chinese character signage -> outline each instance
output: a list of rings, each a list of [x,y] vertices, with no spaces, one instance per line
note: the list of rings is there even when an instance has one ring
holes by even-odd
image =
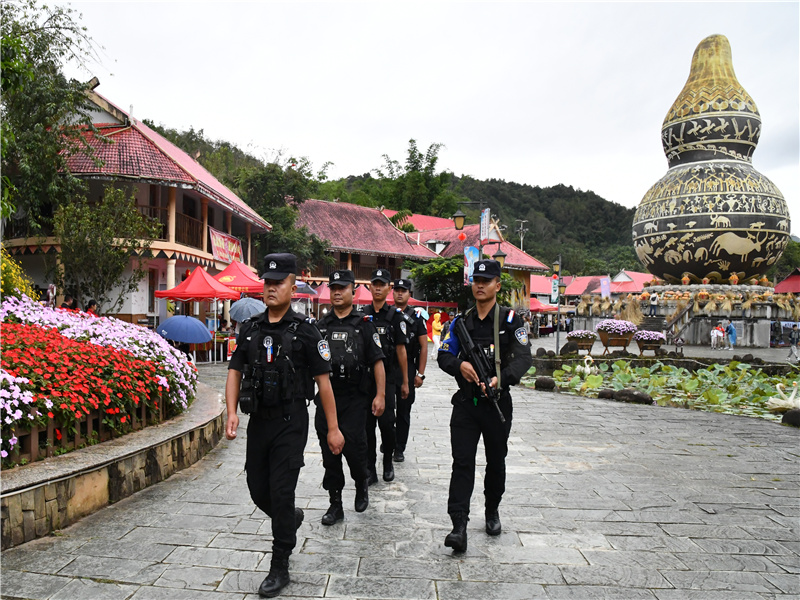
[[[221,262],[230,263],[237,261],[241,262],[243,254],[241,243],[239,239],[209,227],[209,229],[213,255],[216,260]]]

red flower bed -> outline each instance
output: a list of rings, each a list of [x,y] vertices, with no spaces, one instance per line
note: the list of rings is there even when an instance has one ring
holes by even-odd
[[[112,430],[124,432],[130,422],[130,416],[142,402],[157,408],[156,402],[160,388],[156,364],[137,358],[128,351],[69,339],[63,336],[55,329],[47,329],[31,325],[1,323],[0,328],[2,339],[2,368],[13,376],[26,378],[30,381],[19,388],[32,392],[35,406],[42,415],[34,421],[43,426],[50,418],[68,434],[74,433],[77,421],[88,415],[92,409],[99,409],[104,415],[103,421]],[[59,439],[63,431],[57,431],[56,435]],[[3,429],[12,424],[4,422]]]

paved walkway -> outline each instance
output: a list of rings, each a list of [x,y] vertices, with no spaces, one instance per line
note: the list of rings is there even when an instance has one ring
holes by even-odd
[[[613,599],[707,600],[800,598],[800,436],[798,430],[756,419],[620,403],[524,390],[514,392],[514,420],[508,458],[508,490],[501,507],[504,534],[492,539],[483,533],[481,472],[477,481],[467,554],[454,556],[442,543],[450,525],[445,509],[450,466],[448,422],[453,381],[432,365],[415,407],[412,440],[394,482],[372,486],[370,508],[363,514],[354,513],[352,484],[345,492],[346,521],[329,528],[318,523],[327,505],[317,441],[310,437],[296,498],[307,514],[290,564],[293,582],[284,596],[296,598],[463,599]],[[270,564],[270,523],[249,500],[243,470],[245,439],[223,441],[204,460],[159,484],[88,517],[59,534],[2,552],[2,597],[44,599],[118,598],[147,599],[252,599]],[[225,367],[203,366],[200,380],[221,390]]]

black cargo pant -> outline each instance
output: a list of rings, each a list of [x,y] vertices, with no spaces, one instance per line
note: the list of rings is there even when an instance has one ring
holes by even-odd
[[[268,419],[251,414],[247,428],[246,471],[248,488],[255,505],[271,518],[273,538],[273,550],[291,552],[296,543],[295,510],[295,492],[300,470],[304,463],[303,454],[308,435],[309,418],[305,400],[292,403],[288,421],[283,415]]]
[[[385,455],[391,456],[396,448],[395,415],[395,384],[393,379],[386,383],[385,411],[380,417],[376,417],[368,410],[366,429],[368,448],[367,464],[370,470],[375,468],[377,456],[376,423],[380,430],[382,447]]]
[[[490,510],[498,507],[505,490],[507,443],[512,423],[512,406],[510,394],[504,391],[498,403],[507,422],[502,423],[493,404],[484,398],[480,398],[476,406],[472,399],[461,401],[461,390],[454,396],[450,427],[452,456],[453,460],[448,502],[448,513],[464,512],[469,513],[471,496],[474,488],[476,464],[476,456],[479,440],[483,436],[486,459],[486,470],[484,482],[485,507]]]
[[[316,401],[315,427],[320,445],[324,470],[322,487],[327,490],[343,490],[345,483],[342,456],[346,459],[352,479],[357,483],[368,479],[367,460],[366,418],[369,411],[370,401],[364,394],[348,393],[338,390],[334,390],[339,428],[345,440],[345,444],[341,454],[335,455],[331,452],[327,442],[328,425],[322,406]]]
[[[415,398],[416,389],[414,383],[416,369],[409,372],[409,393],[407,398],[402,399],[401,388],[402,382],[395,384],[396,403],[397,407],[396,412],[396,446],[397,450],[404,452],[406,448],[410,432],[411,413]]]

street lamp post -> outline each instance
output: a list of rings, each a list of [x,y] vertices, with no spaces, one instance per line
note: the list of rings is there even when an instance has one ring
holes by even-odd
[[[554,274],[557,278],[557,288],[558,292],[556,298],[557,298],[556,305],[557,309],[555,326],[556,330],[556,354],[560,353],[560,303],[562,291],[562,286],[563,282],[561,272],[561,264],[562,258],[560,253],[558,259],[553,265],[553,270]]]
[[[458,207],[456,211],[452,216],[456,230],[460,231],[464,228],[467,215],[461,210],[460,206],[479,206],[480,213],[482,213],[484,208],[485,203],[482,199],[478,201],[470,201],[458,202]],[[479,244],[480,260],[483,256],[483,244],[479,233]]]

